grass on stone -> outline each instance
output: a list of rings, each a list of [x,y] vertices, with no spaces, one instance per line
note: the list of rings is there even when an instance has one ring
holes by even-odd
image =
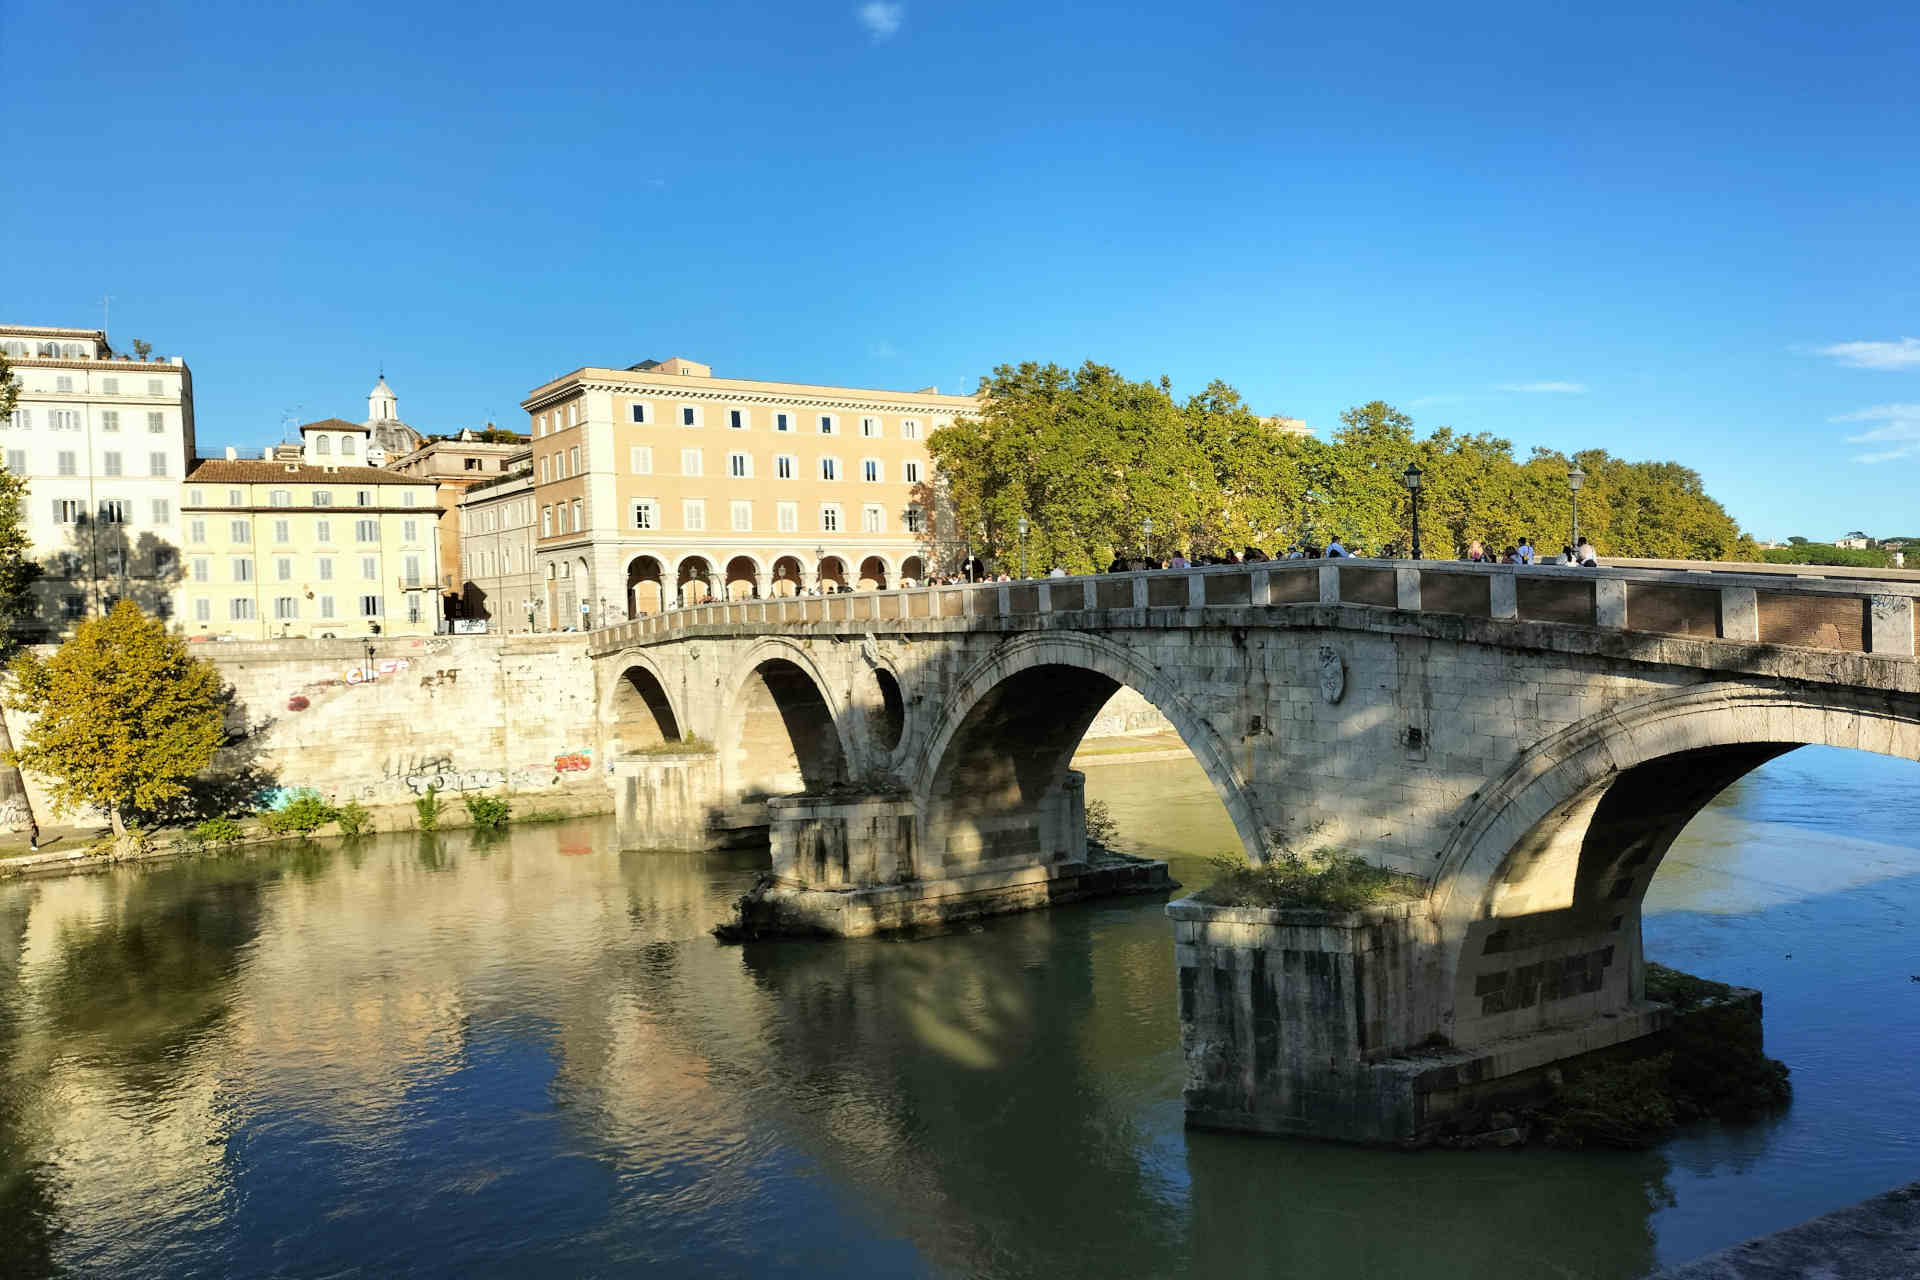
[[[1212,883],[1194,895],[1196,900],[1215,906],[1352,910],[1370,906],[1411,901],[1423,897],[1427,886],[1421,879],[1372,865],[1363,858],[1332,848],[1304,852],[1283,848],[1257,868],[1240,851],[1218,854],[1208,860],[1216,875]]]
[[[709,754],[715,749],[712,744],[691,733],[677,740],[668,740],[632,751],[628,754],[641,757],[667,757],[689,755]]]

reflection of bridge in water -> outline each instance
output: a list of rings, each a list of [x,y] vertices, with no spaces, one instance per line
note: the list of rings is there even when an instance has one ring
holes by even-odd
[[[1639,903],[1668,846],[1703,804],[1753,767],[1801,744],[1844,746],[1920,760],[1920,668],[1914,663],[1914,581],[1675,571],[1353,561],[1251,565],[701,606],[602,630],[592,637],[626,841],[704,840],[715,830],[769,826],[781,908],[800,923],[849,934],[947,915],[1037,905],[1086,890],[1090,875],[1079,780],[1068,764],[1087,726],[1118,687],[1132,686],[1168,719],[1204,769],[1252,858],[1286,845],[1338,845],[1427,881],[1426,900],[1387,930],[1391,947],[1329,942],[1338,1026],[1315,1033],[1316,1054],[1343,1065],[1342,1104],[1374,1109],[1375,1067],[1424,1044],[1470,1055],[1448,1069],[1499,1077],[1660,1028],[1666,1011],[1643,1000]],[[1180,962],[1194,1017],[1235,1020],[1259,965],[1298,998],[1302,977],[1279,960],[1231,956],[1233,929],[1182,919]],[[1263,1054],[1249,1025],[1228,1060]],[[690,734],[708,747],[680,754],[666,744]]]

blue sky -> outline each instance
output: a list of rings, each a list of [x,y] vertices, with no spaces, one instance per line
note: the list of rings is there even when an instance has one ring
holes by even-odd
[[[574,367],[684,354],[726,375],[964,391],[999,361],[1094,359],[1192,391],[1219,376],[1262,411],[1300,415],[1327,435],[1342,407],[1382,397],[1429,425],[1493,431],[1516,442],[1682,460],[1758,535],[1920,532],[1913,495],[1920,419],[1920,7],[1794,5],[1396,6],[723,3],[699,6],[204,4],[173,9],[0,3],[7,72],[0,318],[92,327],[110,293],[115,341],[144,337],[193,365],[202,444],[269,442],[286,416],[358,418],[382,362],[410,423],[430,431],[520,417],[516,404],[534,385]]]

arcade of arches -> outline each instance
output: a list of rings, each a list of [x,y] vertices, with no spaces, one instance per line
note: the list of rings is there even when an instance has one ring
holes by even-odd
[[[690,554],[675,560],[644,553],[628,559],[625,574],[625,617],[634,618],[654,615],[670,608],[692,606],[717,600],[738,601],[857,590],[864,591],[887,590],[906,585],[924,585],[927,560],[917,554],[903,558],[896,571],[885,557],[874,555],[859,558],[856,566],[847,556],[824,552],[813,556],[779,555],[766,565],[753,555],[737,554],[720,561],[702,554]],[[550,584],[550,617],[573,619],[579,598],[572,590],[573,567],[567,564],[565,577]]]

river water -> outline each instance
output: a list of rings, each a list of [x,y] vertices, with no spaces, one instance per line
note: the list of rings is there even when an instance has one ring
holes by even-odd
[[[717,946],[705,930],[749,884],[764,854],[614,853],[604,820],[522,829],[500,839],[408,836],[100,876],[0,884],[0,1275],[825,1275],[1105,1277],[1209,1274],[1631,1277],[1920,1177],[1920,1101],[1911,1066],[1920,1037],[1920,831],[1911,819],[1920,766],[1811,748],[1770,763],[1700,815],[1655,879],[1645,932],[1653,958],[1766,991],[1768,1048],[1794,1068],[1795,1102],[1761,1124],[1695,1129],[1651,1153],[1389,1153],[1184,1131],[1169,929],[1157,903],[1133,899],[997,920],[935,939]],[[1091,767],[1088,794],[1110,801],[1126,842],[1199,882],[1204,854],[1233,844],[1231,826],[1191,760]]]

